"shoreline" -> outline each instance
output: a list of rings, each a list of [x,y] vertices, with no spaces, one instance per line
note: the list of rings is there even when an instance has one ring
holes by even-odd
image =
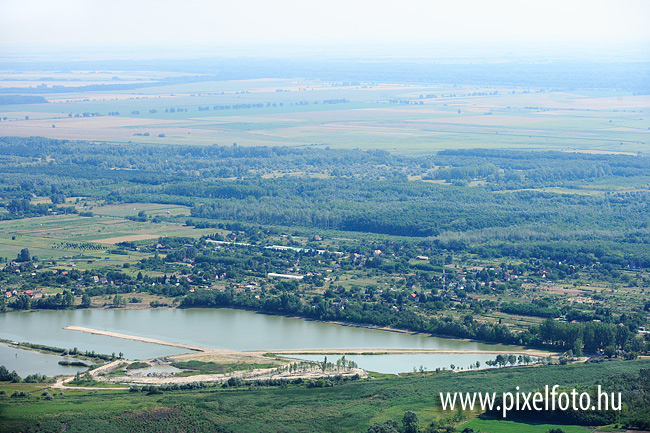
[[[223,309],[228,309],[242,311],[248,311],[258,314],[291,318],[319,323],[375,330],[387,332],[393,332],[437,338],[445,340],[450,340],[482,344],[502,348],[502,350],[479,350],[476,352],[485,353],[492,353],[496,354],[509,352],[511,353],[534,354],[541,357],[552,356],[558,356],[559,351],[551,349],[544,349],[500,343],[490,342],[466,338],[436,335],[396,328],[386,327],[369,324],[361,324],[349,322],[321,320],[292,315],[284,315],[277,313],[260,311],[255,309],[232,307],[233,306],[221,307],[201,307],[183,308],[170,306],[164,307],[156,307],[144,306],[141,308],[126,308],[132,310],[178,309],[180,310],[191,309],[216,310]],[[210,348],[181,343],[165,342],[163,345],[185,348],[201,352],[205,350],[217,350]],[[95,308],[76,308],[76,310],[82,310],[86,311],[97,310],[116,310],[117,308],[110,306]],[[159,340],[136,336],[134,341],[146,342],[156,344]],[[93,330],[90,333],[101,335],[112,336],[110,331],[103,331]],[[67,329],[81,331],[83,327],[70,325],[63,328]],[[28,312],[36,312],[42,310],[28,310]],[[120,334],[126,336],[125,339],[130,339],[127,334]],[[452,349],[449,354],[456,353]],[[458,353],[468,353],[462,350]],[[409,349],[417,351],[421,349]],[[345,349],[348,351],[355,349]],[[437,352],[441,354],[444,352]],[[13,313],[13,311],[7,313]]]
[[[454,354],[492,354],[496,355],[505,353],[514,354],[526,354],[541,357],[545,357],[549,355],[557,355],[557,353],[550,353],[528,349],[523,349],[511,351],[467,350],[441,349],[429,349],[359,348],[312,349],[253,350],[242,351],[223,349],[219,349],[182,343],[173,342],[145,337],[95,329],[77,326],[67,326],[62,329],[76,331],[148,343],[188,349],[197,352],[197,355],[204,354],[239,356],[263,356],[268,353],[275,355],[332,354],[356,355],[415,354],[429,354],[433,355]]]
[[[210,349],[208,348],[189,344],[173,342],[145,337],[137,336],[115,332],[98,330],[90,328],[72,325],[70,325],[63,328],[65,330],[69,330],[83,332],[92,334],[137,341],[146,343],[155,344],[174,347],[191,350],[199,352],[203,352]]]
[[[370,356],[393,355],[474,355],[489,354],[493,355],[506,354],[525,354],[538,357],[557,356],[558,352],[551,352],[539,351],[532,349],[527,349],[512,351],[463,350],[443,349],[383,349],[379,348],[373,349],[330,349],[284,350],[270,351],[269,353],[280,356],[287,355],[317,355],[321,354],[326,355],[332,354],[337,355],[365,355]]]

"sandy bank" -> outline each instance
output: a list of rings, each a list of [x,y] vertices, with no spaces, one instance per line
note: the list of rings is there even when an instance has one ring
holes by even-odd
[[[527,354],[531,356],[544,357],[551,355],[558,355],[555,353],[532,349],[526,349],[522,348],[513,350],[489,351],[491,350],[458,350],[436,349],[388,349],[376,348],[372,349],[364,348],[365,349],[358,348],[354,349],[321,349],[299,350],[278,350],[269,352],[278,355],[302,355],[321,354],[325,355],[330,354],[353,355],[376,355],[391,354],[416,355],[421,354],[440,355],[467,354],[465,355],[484,354],[491,354],[495,355],[502,354]]]
[[[136,341],[154,344],[176,347],[196,351],[202,351],[211,350],[213,349],[182,343],[172,342],[144,337],[128,335],[109,331],[95,330],[95,329],[77,326],[67,326],[62,329],[89,333],[92,334],[108,336],[116,338],[126,339]]]

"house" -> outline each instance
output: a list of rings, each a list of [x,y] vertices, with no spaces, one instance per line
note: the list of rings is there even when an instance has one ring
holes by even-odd
[[[298,275],[283,274],[273,273],[268,273],[267,276],[270,277],[284,278],[288,279],[301,280],[305,277],[304,276]]]
[[[429,257],[428,256],[424,256],[420,255],[421,256],[416,256],[416,259],[419,260],[428,261],[429,259]]]

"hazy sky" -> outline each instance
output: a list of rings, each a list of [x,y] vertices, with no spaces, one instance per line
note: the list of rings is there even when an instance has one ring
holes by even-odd
[[[306,45],[420,44],[441,45],[448,43],[471,45],[536,43],[560,46],[565,43],[598,45],[602,43],[650,45],[650,0],[425,0],[329,0],[325,1],[293,0],[115,0],[107,1],[85,0],[0,0],[0,47],[7,51],[29,45],[47,48],[57,47],[71,49],[87,47],[125,46],[130,47],[276,45]]]

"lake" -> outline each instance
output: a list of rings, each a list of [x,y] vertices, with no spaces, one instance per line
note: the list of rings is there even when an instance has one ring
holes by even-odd
[[[85,371],[87,368],[72,366],[63,366],[58,364],[59,361],[65,360],[74,361],[74,359],[59,356],[40,353],[36,351],[15,348],[0,343],[0,365],[4,365],[9,372],[14,371],[23,378],[28,375],[36,373],[48,376],[65,375],[74,375],[76,372]]]
[[[349,361],[354,361],[360,367],[369,371],[391,374],[395,374],[419,371],[422,367],[427,371],[435,371],[437,368],[450,370],[452,365],[457,369],[473,369],[476,362],[480,362],[480,367],[485,369],[487,360],[495,360],[496,355],[492,353],[480,354],[473,353],[471,354],[397,354],[363,355],[349,354],[345,355],[345,359]],[[323,362],[325,355],[319,355],[311,354],[307,355],[299,354],[290,357],[311,361]],[[334,363],[343,356],[339,354],[328,354],[327,357],[328,362]]]
[[[145,359],[188,352],[183,349],[62,329],[71,325],[219,349],[272,351],[277,350],[340,349],[423,349],[515,352],[516,347],[440,338],[319,322],[233,309],[146,309],[142,310],[93,309],[89,310],[74,310],[0,313],[0,338],[67,348],[77,347],[80,351],[92,351],[109,354],[122,352],[127,359]],[[399,358],[404,360],[405,372],[423,363],[413,359]],[[465,366],[470,363],[468,359],[459,359],[458,365]],[[444,362],[447,367],[451,358],[445,358]],[[484,359],[481,355],[470,362]],[[5,357],[0,353],[0,365]],[[416,355],[421,356],[443,356],[439,355]]]

